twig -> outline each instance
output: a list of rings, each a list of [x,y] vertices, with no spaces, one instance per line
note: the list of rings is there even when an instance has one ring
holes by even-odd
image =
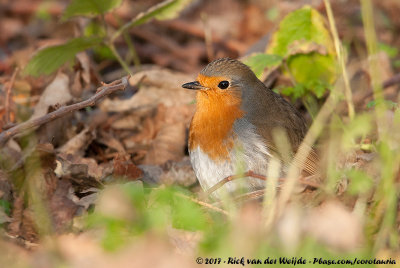
[[[237,202],[243,202],[255,199],[257,199],[265,194],[265,189],[260,189],[262,190],[257,190],[247,193],[245,193],[234,198],[234,201]]]
[[[229,213],[226,211],[211,204],[207,203],[203,201],[198,200],[189,196],[187,196],[183,194],[177,193],[178,196],[182,197],[191,201],[207,208],[221,213],[225,215],[229,216]]]
[[[109,84],[103,84],[103,86],[98,88],[96,94],[84,101],[70,105],[62,107],[56,110],[41,117],[29,120],[13,127],[0,133],[0,147],[4,146],[4,145],[9,139],[18,134],[25,131],[39,126],[52,121],[56,119],[64,116],[69,113],[76,111],[89,106],[93,106],[100,100],[106,96],[118,90],[124,90],[128,85],[128,81],[129,77],[122,77],[124,78],[115,81]]]
[[[388,88],[389,88],[394,85],[399,84],[400,84],[400,73],[397,74],[384,81],[381,86],[382,86],[384,95],[387,93]],[[361,98],[360,97],[360,101],[362,101],[374,95],[374,91],[372,90],[368,92]]]
[[[265,189],[259,189],[261,190],[257,190],[242,194],[241,194],[238,196],[233,197],[233,201],[236,203],[239,202],[243,202],[250,201],[256,199],[265,195]],[[212,203],[212,206],[218,207],[223,205],[223,201],[219,201]]]
[[[10,101],[11,91],[15,81],[16,76],[19,70],[18,67],[14,70],[14,71],[10,80],[6,88],[6,92],[5,107],[5,126],[9,125],[11,121],[10,114]]]
[[[400,73],[397,74],[387,80],[383,82],[382,86],[383,88],[387,88],[396,84],[400,84]]]
[[[217,183],[206,191],[205,195],[209,196],[210,195],[221,187],[228,182],[231,181],[241,178],[247,177],[251,177],[266,181],[267,179],[265,176],[257,174],[252,171],[248,171],[242,174],[233,175],[226,177],[222,180]],[[312,182],[313,181],[308,181],[308,179],[314,176],[310,176],[310,177],[303,178],[303,177],[298,178],[298,182],[301,184],[315,188],[320,188],[321,186],[320,184]],[[278,179],[281,182],[283,182],[287,179],[283,178]]]

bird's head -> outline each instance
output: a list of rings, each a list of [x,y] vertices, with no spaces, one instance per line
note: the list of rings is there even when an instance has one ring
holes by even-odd
[[[228,95],[232,94],[236,96],[242,96],[245,90],[251,87],[258,79],[248,66],[237,60],[227,58],[223,58],[214,61],[207,65],[200,73],[195,81],[183,84],[182,87],[194,90],[198,90],[202,93],[207,95],[210,94],[221,94]]]

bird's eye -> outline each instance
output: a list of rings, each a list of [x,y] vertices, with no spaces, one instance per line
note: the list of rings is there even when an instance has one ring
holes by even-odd
[[[229,82],[227,81],[221,81],[218,85],[219,88],[221,89],[225,89],[229,87]]]

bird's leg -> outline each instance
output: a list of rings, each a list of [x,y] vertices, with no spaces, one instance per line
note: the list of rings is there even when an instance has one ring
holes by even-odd
[[[251,177],[266,181],[268,179],[264,176],[259,174],[257,174],[250,170],[242,174],[232,175],[229,176],[220,181],[210,188],[205,192],[205,196],[208,196],[220,188],[225,184],[230,181],[245,177]],[[320,188],[321,186],[320,184],[315,182],[309,181],[310,177],[311,178],[315,176],[310,176],[308,177],[301,177],[298,179],[299,183],[314,188]],[[281,178],[277,180],[281,181],[279,182],[284,182],[286,178]]]
[[[251,177],[266,181],[268,179],[264,176],[257,174],[252,171],[248,171],[244,173],[243,174],[231,175],[227,177],[220,181],[210,188],[205,192],[205,195],[208,196],[228,182],[231,181],[241,178],[246,177]]]

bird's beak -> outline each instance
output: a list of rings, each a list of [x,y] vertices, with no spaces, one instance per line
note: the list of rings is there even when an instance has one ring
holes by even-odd
[[[197,81],[193,81],[195,82],[191,82],[183,84],[182,87],[187,89],[196,90],[206,89],[208,88],[203,86]]]

